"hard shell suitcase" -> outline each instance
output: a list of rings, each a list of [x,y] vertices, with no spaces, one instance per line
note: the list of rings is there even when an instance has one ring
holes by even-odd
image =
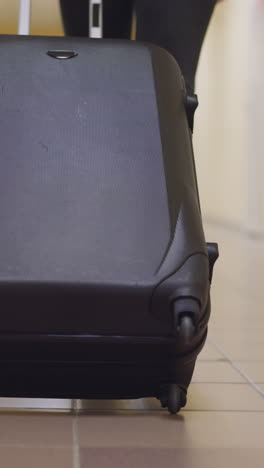
[[[217,256],[217,245],[205,243],[200,212],[192,148],[191,124],[193,99],[187,97],[183,78],[175,60],[165,51],[155,46],[127,41],[108,41],[65,37],[1,36],[0,40],[1,136],[0,175],[0,291],[1,307],[0,346],[1,396],[71,398],[122,398],[157,397],[173,414],[185,405],[187,389],[191,379],[196,359],[205,342],[210,311],[210,286],[213,264]]]

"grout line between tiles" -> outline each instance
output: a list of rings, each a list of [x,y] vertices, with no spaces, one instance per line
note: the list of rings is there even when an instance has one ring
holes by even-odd
[[[81,468],[80,459],[79,437],[78,435],[78,415],[74,416],[72,424],[73,436],[73,468]]]
[[[198,358],[197,361],[197,363],[219,363],[226,362],[227,360],[223,358],[213,359],[202,359]]]
[[[256,391],[263,397],[264,397],[264,392],[248,375],[223,351],[218,344],[214,341],[209,340],[211,345],[212,345],[217,349],[230,364],[254,389]]]
[[[237,362],[246,363],[263,363],[263,367],[264,365],[264,359],[236,359]]]
[[[78,408],[78,400],[74,399],[72,399],[71,402],[71,409],[73,413],[77,413],[76,412]]]

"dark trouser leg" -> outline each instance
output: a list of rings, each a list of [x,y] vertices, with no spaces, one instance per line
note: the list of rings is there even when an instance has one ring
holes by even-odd
[[[137,19],[137,40],[151,42],[156,44],[166,49],[175,57],[181,68],[189,88],[194,89],[194,80],[199,57],[203,41],[216,1],[217,0],[135,0]]]
[[[133,0],[104,0],[103,5],[103,34],[105,38],[130,39],[133,4]],[[66,35],[77,36],[88,36],[89,24],[89,0],[60,0],[61,9],[63,17],[64,26]]]
[[[190,88],[194,89],[194,79],[203,39],[215,5],[216,0],[135,0],[137,19],[137,40],[151,42],[165,48],[175,57],[179,64]],[[104,37],[126,39],[130,37],[133,0],[104,0]],[[89,0],[60,0],[63,16],[66,35],[83,36],[88,36]]]
[[[130,39],[131,35],[132,16],[133,10],[133,0],[103,0],[103,25],[104,23],[103,32],[104,38],[121,39]]]
[[[64,26],[65,34],[71,36],[88,36],[89,20],[89,4],[88,0],[60,0],[60,3],[62,14]]]

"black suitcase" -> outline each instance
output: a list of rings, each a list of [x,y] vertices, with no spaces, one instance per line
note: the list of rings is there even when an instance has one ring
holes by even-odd
[[[123,398],[156,397],[174,414],[186,403],[186,392],[192,376],[196,358],[205,342],[210,311],[210,283],[214,261],[217,256],[217,245],[205,243],[199,205],[190,131],[192,99],[187,99],[183,78],[175,60],[166,52],[158,47],[126,41],[102,41],[78,38],[1,36],[0,40],[1,138],[0,173],[0,290],[1,312],[0,337],[0,395],[6,397],[98,398]]]

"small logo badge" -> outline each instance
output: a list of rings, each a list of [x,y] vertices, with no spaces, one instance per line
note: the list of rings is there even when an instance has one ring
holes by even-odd
[[[63,60],[70,59],[75,57],[79,54],[78,53],[73,51],[59,50],[50,50],[46,53],[51,57],[56,59]]]

